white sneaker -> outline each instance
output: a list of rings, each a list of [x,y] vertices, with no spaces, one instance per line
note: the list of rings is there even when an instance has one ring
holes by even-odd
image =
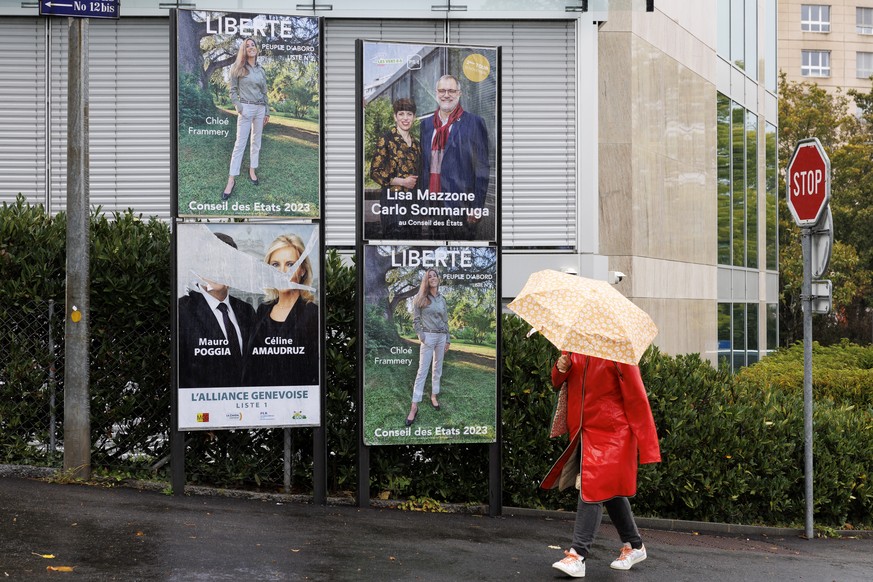
[[[646,559],[647,555],[644,544],[640,549],[633,549],[629,543],[625,543],[622,547],[620,556],[610,564],[610,568],[618,570],[629,570],[633,565]]]
[[[580,578],[585,576],[585,559],[577,554],[575,550],[571,548],[569,551],[565,551],[565,557],[561,560],[554,563],[552,567],[572,577]]]

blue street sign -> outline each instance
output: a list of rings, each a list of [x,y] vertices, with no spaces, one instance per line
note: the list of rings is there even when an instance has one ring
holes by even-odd
[[[119,4],[119,0],[40,0],[39,7],[39,12],[41,16],[63,16],[83,18],[93,18],[118,19],[120,15]]]

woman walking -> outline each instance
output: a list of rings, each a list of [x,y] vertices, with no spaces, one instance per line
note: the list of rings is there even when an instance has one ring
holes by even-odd
[[[610,564],[612,569],[627,570],[648,557],[634,519],[628,498],[636,494],[638,461],[643,464],[661,462],[659,444],[648,398],[637,366],[574,353],[564,352],[552,368],[552,383],[557,388],[567,382],[566,428],[571,438],[570,443],[541,484],[545,490],[558,487],[562,490],[574,484],[580,490],[572,543],[564,558],[553,564],[554,568],[572,577],[584,577],[588,554],[601,522],[604,505],[623,543],[619,557]]]

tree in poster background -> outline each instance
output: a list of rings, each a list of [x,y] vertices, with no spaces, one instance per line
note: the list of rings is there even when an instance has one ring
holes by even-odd
[[[424,267],[419,265],[397,266],[404,262],[404,253],[430,251],[436,252],[438,248],[378,246],[376,251],[368,255],[367,269],[365,271],[365,287],[367,291],[367,303],[379,307],[379,312],[390,326],[398,316],[402,319],[409,311],[397,310],[417,293]],[[460,276],[469,277],[471,281],[480,276],[486,276],[494,272],[496,267],[496,256],[491,248],[470,247],[473,263],[472,267],[462,267],[459,263],[453,264],[447,262],[447,266],[438,265],[444,284],[442,293],[462,293],[464,289],[452,285],[453,279]],[[482,280],[482,286],[475,289],[488,289],[497,294],[493,280]],[[461,247],[451,247],[454,252]],[[456,329],[466,326],[458,325]],[[464,319],[457,322],[463,323]],[[477,291],[476,295],[482,295]]]
[[[365,441],[369,444],[448,443],[453,442],[493,442],[495,433],[496,401],[496,251],[489,247],[433,247],[373,246],[365,248],[365,386],[364,391]],[[412,301],[428,266],[435,266],[441,277],[440,293],[445,297],[448,311],[451,346],[444,359],[440,410],[436,410],[427,403],[420,407],[415,423],[407,429],[403,424],[409,408],[418,365],[420,344],[412,323]],[[426,384],[426,393],[430,388],[430,378]]]
[[[179,10],[177,40],[179,147],[179,215],[318,216],[320,168],[319,149],[320,76],[319,22],[317,18]],[[258,61],[267,76],[270,121],[264,128],[258,187],[246,179],[239,180],[229,204],[221,204],[220,193],[228,174],[228,164],[234,141],[237,115],[228,90],[228,72],[236,57],[240,44],[246,38],[254,38],[259,48]]]

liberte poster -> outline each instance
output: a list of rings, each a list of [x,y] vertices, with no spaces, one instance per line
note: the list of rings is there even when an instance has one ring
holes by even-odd
[[[364,336],[364,442],[368,445],[473,443],[496,442],[496,381],[497,255],[494,247],[447,246],[435,247],[365,245]]]
[[[242,428],[314,426],[320,425],[320,364],[321,312],[317,301],[321,275],[318,226],[257,223],[177,224],[177,358],[180,430],[212,430],[218,428]]]
[[[363,133],[363,238],[370,241],[494,241],[496,236],[495,204],[498,191],[496,168],[498,69],[497,48],[363,41],[361,47],[364,112]]]
[[[317,218],[320,214],[320,27],[318,18],[280,15],[178,10],[177,14],[178,216],[300,217]]]

